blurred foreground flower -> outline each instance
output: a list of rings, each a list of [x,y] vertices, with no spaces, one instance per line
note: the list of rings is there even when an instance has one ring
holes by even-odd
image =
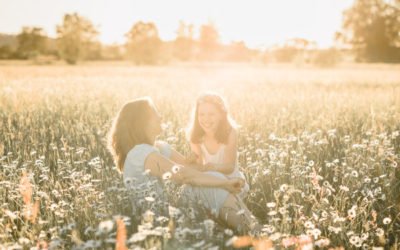
[[[126,250],[129,248],[127,248],[125,243],[127,238],[127,234],[125,225],[122,219],[120,218],[118,218],[116,222],[117,224],[116,244],[115,250]]]

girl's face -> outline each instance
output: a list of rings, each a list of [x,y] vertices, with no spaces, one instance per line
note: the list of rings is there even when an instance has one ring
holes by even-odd
[[[200,103],[198,106],[198,121],[200,125],[200,126],[205,132],[206,133],[212,133],[216,132],[217,129],[222,117],[221,113],[214,104],[209,103],[205,102],[206,103]]]
[[[156,137],[160,134],[162,130],[161,125],[161,121],[162,119],[160,115],[155,107],[152,107],[152,109],[149,115],[149,122],[147,127],[146,130],[148,137],[151,138],[152,141],[154,141]]]

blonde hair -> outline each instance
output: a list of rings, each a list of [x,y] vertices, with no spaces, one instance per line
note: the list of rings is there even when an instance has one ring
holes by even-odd
[[[153,105],[151,99],[147,97],[139,98],[124,104],[114,119],[108,134],[108,148],[114,159],[114,161],[120,171],[123,171],[123,168],[127,154],[135,145],[142,144],[152,144],[146,133],[145,129],[148,122]]]
[[[208,103],[214,105],[221,114],[222,118],[215,133],[216,140],[220,143],[226,144],[228,140],[228,136],[233,128],[237,128],[236,122],[231,118],[229,114],[228,109],[226,102],[222,96],[216,93],[212,92],[204,92],[197,98],[196,105],[192,113],[192,119],[189,127],[187,132],[187,136],[191,142],[197,144],[202,142],[202,138],[205,133],[201,127],[198,120],[198,113],[199,105],[204,103]]]

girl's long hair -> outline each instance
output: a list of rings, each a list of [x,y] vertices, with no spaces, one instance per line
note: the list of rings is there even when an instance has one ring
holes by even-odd
[[[108,148],[112,155],[115,163],[120,171],[122,172],[127,154],[135,145],[142,144],[151,144],[150,140],[147,136],[145,130],[149,120],[149,116],[152,108],[152,102],[150,98],[145,97],[143,98],[136,99],[125,104],[123,106],[114,119],[108,135]]]
[[[229,134],[233,128],[237,128],[236,122],[230,117],[227,106],[226,102],[223,97],[216,93],[212,92],[206,92],[197,97],[196,105],[192,113],[192,118],[189,127],[187,131],[187,136],[192,143],[198,144],[202,142],[203,137],[205,133],[201,127],[198,120],[198,113],[199,105],[203,103],[209,103],[215,106],[222,116],[222,118],[219,124],[215,133],[215,137],[218,142],[223,144],[227,144]]]

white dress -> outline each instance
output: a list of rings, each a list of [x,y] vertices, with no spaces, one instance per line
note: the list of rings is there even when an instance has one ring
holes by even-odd
[[[201,143],[200,146],[203,157],[203,164],[207,164],[208,163],[218,168],[224,161],[225,145],[223,144],[219,147],[218,151],[214,154],[209,153],[207,149],[203,143]],[[226,176],[229,178],[237,177],[246,180],[244,174],[240,171],[239,170],[237,160],[236,162],[234,171]],[[249,186],[247,182],[245,182],[245,185],[239,195],[242,199],[245,198],[249,190]]]

